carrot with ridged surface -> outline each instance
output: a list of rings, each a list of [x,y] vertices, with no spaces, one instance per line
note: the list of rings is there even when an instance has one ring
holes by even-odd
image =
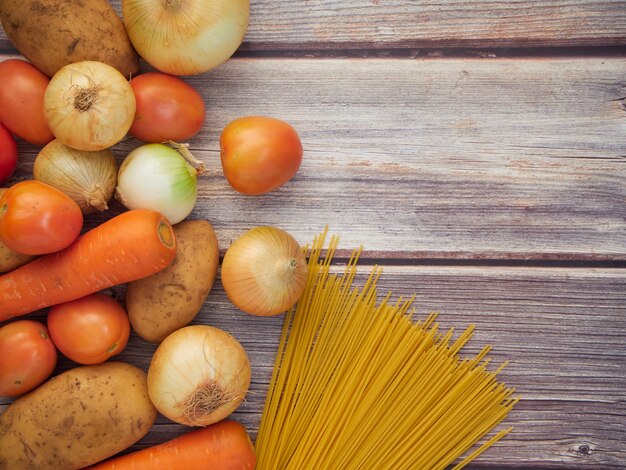
[[[0,277],[0,321],[35,311],[42,308],[76,299],[109,287],[152,275],[168,266],[174,258],[176,251],[176,241],[171,225],[161,213],[150,210],[131,210],[114,217],[79,237],[74,243],[64,250],[38,258],[23,266]]]
[[[250,470],[255,467],[256,459],[254,448],[244,426],[235,421],[225,420],[201,429],[195,430],[162,444],[138,451],[94,465],[84,470],[150,470],[165,469],[188,470]]]

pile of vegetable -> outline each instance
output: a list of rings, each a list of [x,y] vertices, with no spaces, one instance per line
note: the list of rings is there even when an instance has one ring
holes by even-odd
[[[249,18],[249,0],[213,0],[209,9],[203,0],[156,2],[148,0],[122,0],[124,22],[105,0],[74,2],[55,0],[0,0],[0,20],[8,37],[26,60],[13,58],[0,63],[0,277],[0,396],[16,398],[0,417],[0,468],[74,469],[85,468],[255,468],[255,450],[243,425],[227,419],[243,402],[250,386],[251,370],[247,352],[232,334],[210,325],[191,324],[203,306],[218,275],[219,247],[211,222],[192,217],[205,164],[193,155],[187,142],[200,134],[206,116],[205,97],[180,76],[204,73],[228,60],[243,41]],[[305,289],[306,261],[298,243],[289,233],[274,227],[255,227],[235,241],[225,253],[220,280],[234,308],[256,316],[279,315],[292,307]],[[303,150],[298,134],[287,122],[267,116],[243,116],[229,123],[221,133],[220,152],[224,177],[234,190],[245,195],[265,194],[291,181],[301,165]],[[171,442],[115,458],[147,434],[159,413],[170,420],[190,427],[190,431]],[[131,332],[158,345],[147,371],[114,359],[132,341]],[[19,138],[39,148],[35,161],[27,162],[18,153]],[[33,178],[17,181],[12,176],[19,165],[31,163]],[[75,366],[53,377],[59,355],[65,356]],[[108,288],[124,285],[124,298],[113,298]],[[135,146],[126,156],[118,152],[122,140]],[[118,205],[118,215],[107,215],[110,206]]]

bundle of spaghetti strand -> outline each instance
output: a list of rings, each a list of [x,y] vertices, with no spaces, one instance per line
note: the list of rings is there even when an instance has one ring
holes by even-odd
[[[326,232],[316,237],[310,250],[305,248],[309,257],[307,283],[304,293],[294,309],[287,313],[257,439],[257,470],[350,469],[445,469],[456,462],[455,469],[462,468],[509,432],[511,428],[501,430],[490,437],[486,437],[505,417],[519,399],[510,397],[515,392],[498,381],[496,376],[506,364],[491,372],[487,370],[490,346],[485,346],[474,358],[460,358],[459,351],[471,338],[474,327],[470,326],[453,342],[453,331],[439,332],[436,313],[432,313],[422,322],[413,322],[412,298],[390,302],[390,294],[378,303],[376,285],[382,270],[374,268],[363,288],[353,287],[360,250],[355,251],[342,274],[330,273],[331,261],[338,242],[336,237],[331,237],[326,257],[321,257],[326,237]]]

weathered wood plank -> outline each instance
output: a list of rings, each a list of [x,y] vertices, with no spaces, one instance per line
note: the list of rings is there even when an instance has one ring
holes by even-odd
[[[356,0],[318,0],[314,2],[302,0],[278,0],[272,1],[252,0],[249,29],[241,51],[276,50],[294,51],[306,49],[331,49],[446,48],[483,48],[555,46],[605,46],[626,44],[626,2],[622,0],[545,0],[529,2],[455,0],[441,3],[430,0],[373,0],[365,2]],[[11,47],[3,31],[0,35],[0,51]],[[111,0],[114,7],[121,13],[121,0]]]
[[[624,44],[626,40],[626,3],[622,1],[544,1],[534,2],[480,1],[456,0],[449,2],[398,0],[387,1],[373,0],[367,2],[320,0],[313,3],[302,0],[294,2],[286,0],[269,3],[253,0],[250,30],[243,49],[350,48],[495,47],[597,45]]]
[[[626,96],[626,61],[618,59],[520,60],[396,60],[236,59],[212,73],[187,80],[202,91],[209,112],[202,132],[191,141],[191,148],[210,170],[199,179],[199,201],[192,217],[208,217],[215,225],[222,249],[252,225],[276,224],[301,237],[327,225],[345,235],[349,247],[367,241],[368,257],[475,259],[626,260],[626,140],[624,103],[618,100]],[[300,133],[305,150],[303,165],[293,181],[271,194],[256,197],[242,196],[230,188],[221,173],[218,136],[228,121],[249,113],[271,115],[289,121]],[[21,165],[12,182],[29,177],[37,148],[21,143]],[[128,138],[114,149],[121,158],[139,143]],[[101,220],[88,219],[88,226]]]
[[[449,267],[388,267],[380,279],[381,295],[392,289],[396,295],[418,294],[416,304],[420,317],[432,310],[441,310],[440,321],[442,328],[455,327],[459,332],[471,323],[476,324],[476,333],[466,349],[467,354],[473,354],[485,344],[493,344],[492,358],[495,364],[511,360],[501,377],[509,386],[515,386],[523,399],[505,422],[516,427],[512,434],[481,457],[475,466],[563,468],[622,468],[626,457],[626,270],[576,269]],[[233,415],[247,426],[252,435],[256,435],[282,323],[282,317],[262,318],[245,315],[231,305],[222,290],[221,282],[217,282],[195,323],[206,323],[226,329],[240,340],[248,352],[253,370],[252,385],[246,404]],[[147,370],[154,346],[133,336],[125,352],[119,357]],[[185,430],[161,417],[153,429],[135,448],[164,441]],[[70,367],[69,361],[62,359],[59,370]],[[363,265],[363,276],[370,270]]]

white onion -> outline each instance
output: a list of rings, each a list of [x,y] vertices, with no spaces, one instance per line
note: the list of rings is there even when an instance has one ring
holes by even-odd
[[[116,189],[116,198],[129,209],[149,209],[158,211],[165,215],[171,224],[175,224],[181,221],[190,214],[194,207],[197,199],[197,177],[203,170],[202,163],[195,159],[184,145],[174,144],[178,150],[163,144],[152,143],[140,146],[129,154],[120,167],[118,175],[118,185]]]
[[[165,338],[154,353],[148,372],[148,392],[151,400],[159,412],[171,420],[181,424],[192,426],[205,426],[219,421],[227,417],[241,404],[249,388],[251,377],[250,364],[245,350],[235,338],[221,329],[205,325],[193,325],[177,330]]]

